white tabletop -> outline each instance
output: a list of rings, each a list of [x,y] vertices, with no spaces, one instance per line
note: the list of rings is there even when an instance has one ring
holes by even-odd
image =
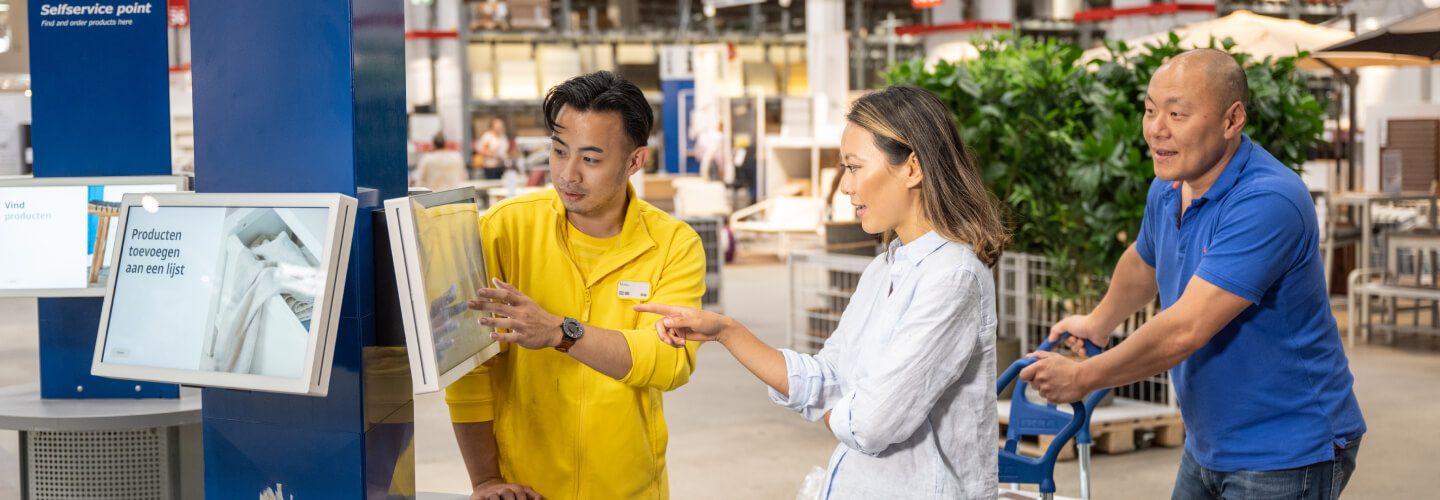
[[[181,387],[181,397],[173,399],[41,399],[39,383],[29,383],[0,388],[0,429],[27,431],[89,431],[173,426],[201,422],[201,389]]]
[[[1367,192],[1345,192],[1333,194],[1335,202],[1343,203],[1349,202],[1384,201],[1430,200],[1436,197],[1433,193],[1426,191],[1403,191],[1399,193]]]

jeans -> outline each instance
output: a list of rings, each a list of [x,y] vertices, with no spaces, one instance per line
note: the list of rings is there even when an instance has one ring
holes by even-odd
[[[1265,471],[1242,471],[1226,472],[1209,470],[1199,465],[1188,451],[1184,452],[1171,500],[1268,500],[1272,499],[1321,500],[1333,500],[1339,498],[1356,466],[1356,461],[1360,439],[1351,440],[1344,448],[1336,448],[1335,459],[1292,469]]]

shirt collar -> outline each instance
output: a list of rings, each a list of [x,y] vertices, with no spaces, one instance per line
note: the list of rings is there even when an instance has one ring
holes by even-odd
[[[643,222],[640,212],[640,204],[633,185],[627,183],[626,192],[628,202],[623,220],[620,234],[622,241],[642,238],[652,244],[654,243],[648,232],[648,228],[643,227]],[[552,190],[551,208],[557,219],[557,229],[563,230],[568,221],[565,208],[559,194],[558,190]]]
[[[640,212],[642,202],[636,195],[633,185],[626,184],[628,204],[619,236],[612,249],[603,256],[592,271],[593,276],[586,276],[591,281],[586,286],[591,286],[607,274],[632,261],[651,249],[658,246],[651,234],[645,221]],[[551,207],[555,218],[554,228],[558,241],[567,242],[566,227],[569,223],[566,217],[566,211],[557,191],[552,191],[553,195]]]
[[[1217,201],[1236,185],[1250,158],[1254,145],[1248,135],[1242,133],[1242,141],[1220,175],[1212,186],[1201,198]]]
[[[906,263],[917,267],[924,258],[935,252],[948,241],[932,230],[913,241],[907,244],[902,244],[898,238],[891,241],[888,251],[892,263]]]

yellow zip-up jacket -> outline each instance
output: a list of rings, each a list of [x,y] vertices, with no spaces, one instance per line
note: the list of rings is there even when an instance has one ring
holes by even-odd
[[[622,281],[631,289],[642,283],[651,287],[648,302],[698,307],[704,291],[705,259],[700,239],[690,227],[636,197],[633,189],[628,189],[629,203],[616,247],[601,257],[585,283],[565,245],[565,209],[553,188],[506,200],[489,209],[480,219],[488,272],[512,284],[550,313],[573,318],[596,327],[620,331],[628,343],[633,369],[621,380],[615,380],[553,349],[530,350],[507,344],[497,356],[447,388],[446,397],[453,422],[493,422],[504,480],[529,486],[548,499],[667,499],[669,491],[665,458],[668,437],[660,394],[685,384],[694,368],[697,342],[680,349],[663,344],[653,328],[660,315],[636,313],[631,307],[638,301],[617,296]]]

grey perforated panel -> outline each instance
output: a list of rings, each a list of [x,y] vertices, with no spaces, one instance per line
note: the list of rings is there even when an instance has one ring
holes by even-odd
[[[26,488],[33,500],[150,500],[171,498],[172,465],[170,436],[165,428],[112,431],[55,432],[33,431],[25,434],[27,461]]]

